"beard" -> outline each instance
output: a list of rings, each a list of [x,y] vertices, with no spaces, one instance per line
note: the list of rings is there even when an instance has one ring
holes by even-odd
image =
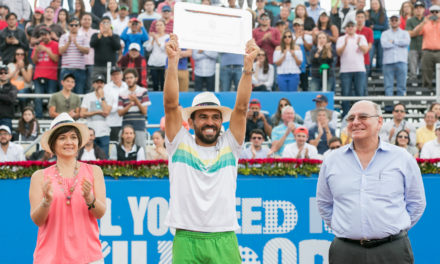
[[[209,126],[207,125],[200,128],[198,127],[194,124],[194,129],[196,137],[203,143],[206,144],[211,144],[216,142],[220,134],[220,130],[218,127],[214,126]],[[212,129],[216,132],[215,133],[214,135],[209,135],[207,136],[203,134],[203,130],[206,129]]]

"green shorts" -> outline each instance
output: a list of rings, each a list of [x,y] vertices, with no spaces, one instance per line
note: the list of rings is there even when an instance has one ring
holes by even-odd
[[[227,232],[222,232],[208,233],[194,232],[183,230],[177,230],[173,242],[173,264],[239,264],[243,263],[240,254],[236,235],[233,231]]]

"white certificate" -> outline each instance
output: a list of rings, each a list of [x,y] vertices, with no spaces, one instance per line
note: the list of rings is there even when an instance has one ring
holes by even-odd
[[[183,48],[241,54],[245,54],[246,42],[252,38],[252,17],[250,12],[245,10],[195,4],[183,2],[176,2],[174,9],[174,28],[173,32],[178,36],[180,48]]]

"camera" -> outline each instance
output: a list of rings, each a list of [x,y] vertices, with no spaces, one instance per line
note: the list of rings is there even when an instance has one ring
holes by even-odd
[[[253,118],[257,118],[258,116],[258,112],[253,112]]]

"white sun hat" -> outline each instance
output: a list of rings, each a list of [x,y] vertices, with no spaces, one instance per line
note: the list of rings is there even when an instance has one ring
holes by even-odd
[[[78,148],[82,147],[88,142],[89,138],[89,130],[87,126],[87,125],[81,123],[75,122],[71,116],[67,113],[64,112],[59,115],[53,120],[52,121],[50,125],[50,129],[44,132],[41,138],[40,144],[43,149],[48,152],[54,154],[51,150],[48,142],[50,138],[50,137],[54,132],[56,130],[59,128],[66,126],[71,126],[75,127],[79,130],[82,143]]]
[[[219,100],[214,93],[210,92],[202,92],[195,96],[192,103],[191,107],[184,108],[182,111],[182,117],[184,121],[187,121],[190,117],[192,113],[198,110],[212,109],[220,111],[222,114],[222,122],[228,122],[232,113],[232,109],[221,105]]]

